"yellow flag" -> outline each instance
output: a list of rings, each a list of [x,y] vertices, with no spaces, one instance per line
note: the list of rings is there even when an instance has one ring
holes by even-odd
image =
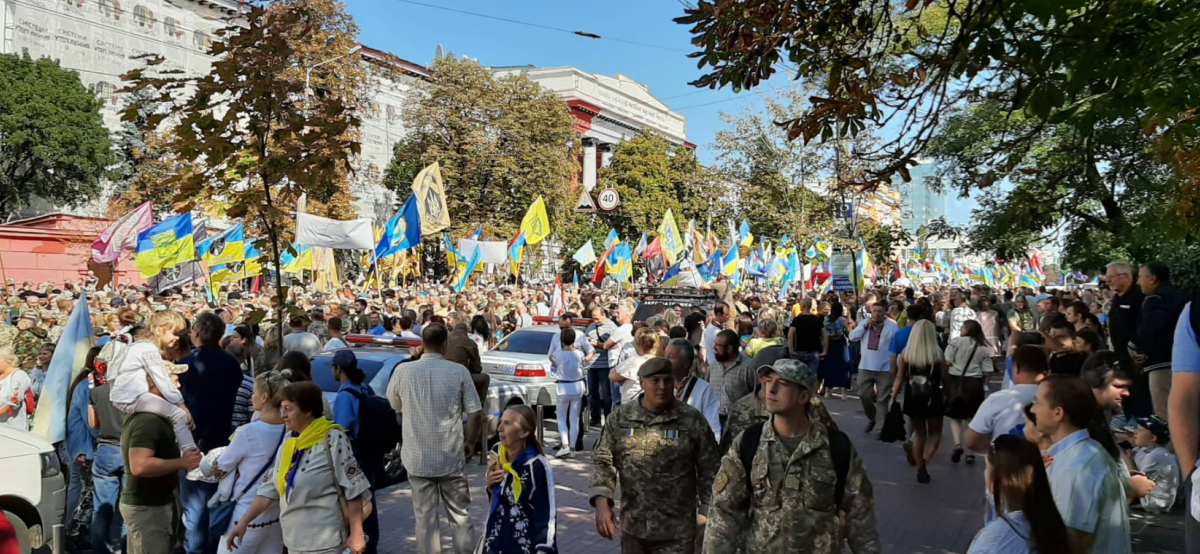
[[[418,173],[412,184],[412,189],[416,198],[420,219],[422,237],[440,232],[450,226],[450,219],[444,186],[439,164],[435,162]]]
[[[523,219],[520,229],[524,232],[526,244],[533,245],[538,243],[550,235],[550,227],[544,201],[540,194],[530,207]]]
[[[678,257],[684,250],[685,246],[672,212],[669,208],[664,215],[658,231],[661,238],[662,250],[667,259],[668,265],[674,265]]]

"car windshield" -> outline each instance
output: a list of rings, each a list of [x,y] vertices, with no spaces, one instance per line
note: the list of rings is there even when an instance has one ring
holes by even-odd
[[[558,338],[559,334],[536,331],[524,331],[518,330],[511,334],[495,347],[492,351],[498,351],[531,354],[545,354],[549,352],[551,341]]]
[[[312,360],[312,378],[321,388],[325,392],[338,392],[339,386],[332,374],[332,356],[318,356]],[[358,365],[366,375],[365,383],[371,383],[375,376],[383,366],[383,362],[369,359],[358,358]]]

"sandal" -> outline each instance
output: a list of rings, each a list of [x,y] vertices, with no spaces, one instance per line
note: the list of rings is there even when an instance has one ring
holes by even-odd
[[[975,455],[973,454],[967,454],[966,456],[965,463],[969,464],[973,464],[975,461]]]
[[[931,482],[931,477],[926,468],[922,467],[918,469],[917,478],[918,483],[927,484]]]

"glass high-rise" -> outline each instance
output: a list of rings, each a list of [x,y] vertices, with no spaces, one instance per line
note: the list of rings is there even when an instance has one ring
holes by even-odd
[[[930,222],[945,216],[945,193],[934,190],[929,184],[936,169],[934,165],[928,160],[922,160],[920,164],[910,169],[912,180],[906,183],[897,176],[895,183],[903,198],[905,219],[904,217],[903,228],[915,237],[919,228],[926,225]]]

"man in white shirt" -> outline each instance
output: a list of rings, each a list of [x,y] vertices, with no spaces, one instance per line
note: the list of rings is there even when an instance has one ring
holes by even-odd
[[[697,359],[695,347],[686,339],[678,338],[670,341],[665,350],[665,357],[671,362],[675,385],[675,392],[677,399],[700,411],[708,422],[714,433],[715,439],[719,440],[721,435],[720,404],[715,390],[699,376],[695,369]]]
[[[330,338],[323,347],[323,351],[331,351],[350,347],[344,338],[343,327],[343,319],[335,317],[328,320],[328,329],[330,334]]]
[[[608,339],[603,346],[609,350],[609,358],[610,367],[614,368],[618,366],[620,362],[624,361],[621,357],[621,353],[625,346],[633,341],[633,336],[632,313],[626,304],[620,304],[616,311],[616,330],[610,334]]]
[[[953,293],[952,300],[954,307],[950,314],[949,327],[949,339],[953,339],[960,336],[963,323],[967,321],[976,319],[976,313],[970,306],[965,292],[961,291]]]
[[[885,417],[890,406],[893,380],[889,347],[893,337],[898,331],[896,323],[887,317],[887,306],[882,303],[876,303],[870,306],[870,319],[854,328],[849,335],[849,341],[861,341],[860,351],[861,355],[858,378],[860,399],[868,422],[865,432],[870,433],[875,427],[878,419]]]
[[[704,331],[703,340],[703,345],[705,357],[704,360],[709,365],[716,363],[716,357],[714,345],[718,333],[725,328],[729,317],[729,306],[723,302],[719,302],[714,306],[712,317]]]
[[[311,358],[322,351],[323,346],[319,338],[315,335],[307,331],[307,321],[306,317],[297,316],[290,319],[291,332],[283,337],[284,348],[284,352],[297,351],[302,353]]]
[[[1035,400],[1039,385],[1049,371],[1045,353],[1040,347],[1033,345],[1025,345],[1017,349],[1012,358],[1013,372],[1013,387],[988,395],[969,424],[966,439],[967,448],[979,452],[988,452],[992,441],[998,436],[1012,433],[1016,427],[1024,423],[1024,407]]]

